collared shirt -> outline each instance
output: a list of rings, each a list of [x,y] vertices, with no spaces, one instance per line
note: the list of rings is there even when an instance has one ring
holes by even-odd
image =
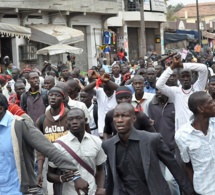
[[[209,122],[209,126],[207,134],[205,136],[201,130],[197,130],[192,127],[190,123],[188,123],[183,126],[176,132],[175,137],[176,142],[179,148],[182,160],[186,163],[191,162],[193,169],[194,173],[193,178],[194,187],[195,191],[199,194],[206,195],[210,195],[214,194],[215,190],[215,170],[214,166],[215,162],[215,118],[211,118]]]
[[[143,167],[143,165],[140,153],[139,142],[139,137],[138,137],[132,132],[136,130],[132,130],[132,131],[129,137],[127,145],[122,144],[119,140],[116,144],[116,166],[118,174],[120,179],[123,184],[120,188],[120,195],[134,194],[135,195],[150,195]]]
[[[20,182],[18,176],[13,149],[12,143],[11,128],[11,124],[13,119],[13,115],[8,111],[6,111],[6,113],[0,122],[0,195],[21,195],[23,194],[19,191],[20,189]]]
[[[102,142],[99,138],[90,134],[86,132],[85,133],[83,138],[81,142],[70,132],[68,132],[68,134],[58,139],[62,141],[66,144],[83,160],[93,169],[96,174],[96,166],[103,164],[106,160],[106,156],[101,146]],[[89,183],[89,195],[94,195],[96,191],[97,187],[95,182],[95,178],[84,168],[59,144],[58,143],[54,143],[55,146],[64,154],[69,158],[71,159],[78,169],[81,175],[81,177]],[[75,190],[74,183],[75,182],[71,181],[63,184],[63,190],[62,194],[65,195],[77,195],[77,193]],[[56,167],[51,161],[49,164],[51,167],[56,168]],[[85,193],[80,193],[83,194]]]
[[[141,103],[141,106],[143,107],[143,111],[148,117],[148,106],[150,102],[154,96],[155,95],[150,93],[144,92],[143,97],[142,96],[141,100],[145,100]],[[137,104],[138,106],[138,101],[135,96],[135,92],[132,97],[132,104],[136,109]]]
[[[191,94],[195,92],[196,91],[201,91],[205,89],[206,84],[208,76],[208,72],[207,67],[205,64],[195,63],[183,63],[183,69],[186,70],[191,70],[198,71],[198,79],[189,90],[184,90],[183,91],[182,86],[177,87],[173,86],[167,86],[166,83],[169,78],[172,73],[173,75],[173,70],[169,67],[165,70],[159,78],[156,83],[156,87],[165,95],[169,97],[169,102],[170,102],[174,103],[175,109],[176,110],[175,115],[175,129],[176,131],[183,125],[189,122],[192,115],[192,112],[189,110],[188,105],[188,100]]]
[[[171,151],[173,151],[176,147],[175,138],[174,140],[175,130],[175,111],[174,104],[168,102],[164,105],[159,104],[155,95],[154,97],[150,103],[149,102],[148,111],[149,116],[153,121],[154,119],[154,124],[155,130],[161,134],[165,142]]]
[[[144,89],[144,92],[155,94],[156,94],[156,90],[155,87],[153,87],[146,81]]]
[[[99,133],[103,133],[104,128],[105,124],[105,117],[108,111],[113,109],[115,108],[117,104],[115,95],[115,91],[111,97],[108,97],[105,93],[103,89],[104,88],[98,88],[97,90],[96,88],[96,93],[98,105],[98,129]]]
[[[27,94],[27,100],[26,105],[27,103],[26,113],[31,117],[35,124],[36,122],[36,121],[39,117],[45,113],[46,107],[44,104],[44,101],[41,93],[41,88],[40,88],[38,93],[34,95],[33,96],[30,92],[30,88],[28,92],[26,92]],[[21,104],[22,104],[22,100],[23,96],[22,94],[21,100]],[[24,107],[24,105],[21,105],[22,110]]]

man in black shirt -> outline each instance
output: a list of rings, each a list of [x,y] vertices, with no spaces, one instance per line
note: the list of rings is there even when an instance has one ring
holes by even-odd
[[[155,132],[155,130],[151,123],[150,119],[146,116],[146,114],[135,109],[135,112],[136,120],[134,123],[134,127],[139,130],[144,130],[150,132]],[[105,124],[103,136],[105,140],[113,136],[111,135],[116,135],[117,132],[114,126],[113,121],[113,116],[114,110],[115,109],[111,110],[106,114],[105,120]],[[125,102],[131,104],[132,97],[132,93],[130,89],[129,88],[124,86],[121,86],[117,88],[116,93],[116,100],[118,104]]]
[[[168,185],[163,176],[160,169],[159,161],[163,162],[168,168],[183,191],[185,195],[193,195],[194,193],[192,186],[185,174],[180,167],[174,157],[174,156],[163,141],[161,135],[157,133],[151,133],[144,131],[139,131],[135,129],[133,125],[136,118],[134,109],[132,105],[127,103],[120,103],[115,109],[113,119],[115,127],[117,131],[117,135],[108,140],[103,142],[102,146],[108,158],[107,163],[107,177],[106,194],[115,195],[171,195]]]

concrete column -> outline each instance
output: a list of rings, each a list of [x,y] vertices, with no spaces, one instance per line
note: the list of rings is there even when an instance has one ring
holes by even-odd
[[[124,49],[126,53],[127,51],[127,58],[129,61],[129,53],[128,38],[128,28],[126,22],[123,22],[123,30],[124,44]],[[131,39],[130,41],[132,41]]]

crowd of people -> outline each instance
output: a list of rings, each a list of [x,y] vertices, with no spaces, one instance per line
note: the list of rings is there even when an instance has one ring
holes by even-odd
[[[215,64],[213,60],[211,51],[204,56],[192,57],[188,55],[186,59],[182,59],[180,55],[172,54],[160,58],[154,51],[147,60],[143,59],[129,61],[121,49],[118,59],[114,58],[109,66],[108,61],[102,54],[98,59],[98,65],[90,67],[86,75],[81,75],[81,70],[76,66],[74,56],[72,62],[61,63],[56,66],[45,61],[41,70],[28,66],[22,70],[13,67],[12,63],[5,57],[5,67],[1,68],[0,78],[0,195],[43,194],[50,194],[47,186],[51,184],[55,195],[105,195],[213,195],[215,191],[215,171],[214,167],[215,159]]]

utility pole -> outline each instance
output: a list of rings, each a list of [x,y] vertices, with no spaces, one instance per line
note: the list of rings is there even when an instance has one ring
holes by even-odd
[[[199,7],[198,0],[196,0],[196,4],[197,16],[197,25],[198,35],[198,39],[200,46],[201,44],[201,39],[200,26],[199,13]]]
[[[146,42],[145,31],[145,27],[144,12],[144,0],[140,0],[140,20],[141,36],[141,47],[140,49],[141,55],[143,58],[143,60],[146,54]]]

